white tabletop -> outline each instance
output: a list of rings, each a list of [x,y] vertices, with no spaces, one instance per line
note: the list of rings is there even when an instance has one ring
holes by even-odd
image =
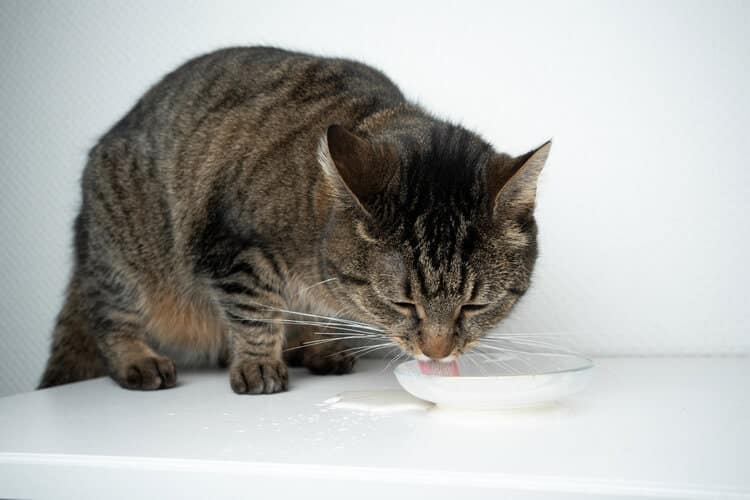
[[[334,498],[346,496],[383,499],[384,495],[483,498],[750,498],[750,361],[746,358],[611,358],[597,360],[592,384],[586,392],[550,408],[502,413],[459,413],[433,409],[381,414],[330,408],[322,403],[341,392],[398,388],[396,380],[380,359],[361,362],[353,375],[318,377],[293,369],[290,392],[267,396],[239,396],[231,392],[226,372],[181,372],[178,388],[155,392],[125,391],[105,378],[0,399],[0,497],[99,498],[146,496],[213,498],[272,494],[277,498]]]

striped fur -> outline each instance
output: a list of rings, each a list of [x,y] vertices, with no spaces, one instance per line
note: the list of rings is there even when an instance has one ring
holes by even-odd
[[[283,352],[283,310],[300,309],[341,314],[382,327],[402,349],[415,356],[442,357],[461,353],[504,316],[528,286],[536,254],[536,227],[533,217],[535,183],[550,145],[517,159],[497,153],[474,133],[435,118],[404,99],[398,88],[377,70],[353,61],[317,57],[270,48],[229,48],[191,60],[158,82],[92,149],[82,177],[82,206],[75,225],[75,265],[66,301],[55,328],[51,356],[39,388],[107,374],[128,389],[157,389],[176,385],[176,364],[229,364],[231,386],[237,393],[273,393],[289,387]],[[350,371],[352,360],[317,348],[304,355],[286,357],[319,373]]]

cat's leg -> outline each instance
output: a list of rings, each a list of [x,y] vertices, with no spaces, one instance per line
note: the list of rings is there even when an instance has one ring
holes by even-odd
[[[65,303],[62,310],[58,316],[53,336],[53,341],[49,359],[38,388],[44,388],[88,379],[106,375],[107,371],[103,361],[98,351],[95,339],[91,334],[86,308],[86,303],[81,290],[79,273],[76,268],[67,291]]]
[[[282,328],[272,323],[250,321],[242,324],[232,321],[233,326],[230,330],[230,347],[231,351],[230,374],[230,385],[237,394],[269,394],[288,390],[288,369],[281,355],[282,343]]]
[[[237,394],[269,394],[283,391],[288,388],[288,371],[282,355],[284,336],[280,320],[286,304],[281,294],[281,278],[278,266],[271,257],[253,249],[240,253],[226,270],[215,275],[214,287],[220,299],[227,322],[226,329],[228,337],[230,378],[230,386]]]
[[[177,378],[177,369],[172,360],[157,353],[146,342],[146,323],[143,312],[138,304],[138,293],[113,274],[102,267],[95,272],[90,272],[85,284],[86,296],[85,296],[92,333],[96,341],[97,347],[104,360],[111,377],[125,389],[150,390],[175,387]]]
[[[139,328],[130,328],[123,325],[110,330],[100,338],[98,345],[106,360],[111,377],[123,387],[128,389],[147,390],[170,388],[176,386],[177,374],[176,366],[172,360],[157,353],[149,347],[143,339]]]
[[[312,374],[323,375],[334,374],[338,375],[352,373],[356,358],[352,353],[350,344],[343,340],[336,340],[329,336],[322,336],[316,332],[320,331],[321,327],[316,327],[297,325],[287,325],[285,329],[286,341],[286,348],[284,354],[285,359],[290,366],[305,366]],[[325,341],[319,344],[314,341]]]

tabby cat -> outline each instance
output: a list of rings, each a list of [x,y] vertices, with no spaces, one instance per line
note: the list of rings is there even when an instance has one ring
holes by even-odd
[[[150,390],[176,386],[176,365],[217,364],[229,367],[231,389],[242,394],[274,393],[288,389],[288,365],[304,365],[315,373],[349,373],[358,349],[343,349],[339,342],[309,341],[349,333],[386,340],[417,359],[451,361],[468,350],[507,314],[528,287],[537,252],[534,210],[537,179],[550,149],[549,143],[517,158],[497,152],[473,132],[434,117],[408,101],[387,77],[371,67],[349,60],[324,58],[267,47],[224,49],[186,62],[153,87],[91,150],[82,178],[82,206],[75,222],[75,262],[63,309],[58,316],[49,360],[39,388],[110,374],[124,388]]]

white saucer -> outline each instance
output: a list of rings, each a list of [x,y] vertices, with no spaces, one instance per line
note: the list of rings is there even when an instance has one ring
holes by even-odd
[[[499,356],[488,359],[473,356],[469,359],[465,357],[458,359],[459,376],[426,375],[421,372],[417,362],[413,360],[400,364],[394,372],[401,386],[408,392],[421,399],[435,403],[440,406],[460,409],[493,410],[534,407],[563,399],[582,390],[590,380],[593,364],[591,360],[573,355],[540,353],[515,356]]]

